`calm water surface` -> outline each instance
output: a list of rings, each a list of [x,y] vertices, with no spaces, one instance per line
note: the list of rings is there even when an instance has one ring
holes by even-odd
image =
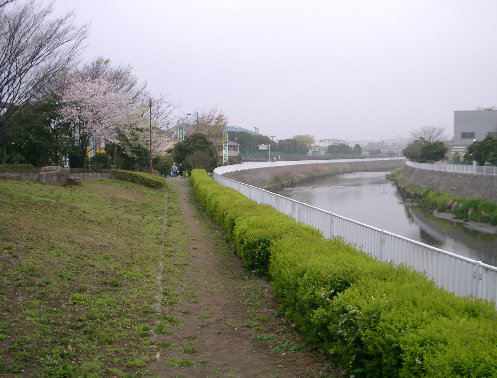
[[[462,223],[444,220],[434,216],[428,211],[404,203],[393,184],[385,178],[386,172],[358,172],[334,176],[314,183],[298,187],[283,189],[277,192],[285,196],[378,228],[449,251],[497,266],[497,236],[493,227],[487,232],[471,231]]]

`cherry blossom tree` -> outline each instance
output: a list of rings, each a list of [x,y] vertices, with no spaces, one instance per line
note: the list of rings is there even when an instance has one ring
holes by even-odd
[[[104,79],[113,84],[115,89],[121,92],[128,94],[133,102],[141,104],[147,102],[149,97],[150,97],[146,91],[146,83],[140,84],[137,77],[133,74],[131,65],[123,66],[112,66],[110,59],[99,57],[92,61],[83,65],[78,69],[74,71],[74,75],[83,79],[88,80]]]
[[[113,66],[110,60],[102,57],[100,57],[82,66],[73,72],[72,76],[88,81],[102,79],[112,84],[115,91],[126,94],[138,112],[138,117],[134,117],[136,124],[131,133],[127,135],[120,135],[119,151],[132,159],[137,158],[135,152],[143,148],[149,150],[150,138],[150,122],[152,127],[152,155],[156,155],[167,148],[163,147],[167,144],[164,131],[170,127],[170,118],[175,106],[168,98],[162,95],[158,96],[152,96],[146,89],[146,84],[140,84],[136,76],[133,74],[131,66]],[[117,145],[107,146],[113,150],[114,161],[117,162]],[[152,107],[148,106],[152,100]]]
[[[79,142],[84,155],[84,165],[86,169],[86,157],[91,136],[100,142],[107,143],[119,144],[122,136],[129,137],[138,121],[139,114],[128,94],[117,90],[109,81],[99,78],[91,80],[75,78],[68,85],[63,96],[64,104],[60,111],[60,115],[73,124],[75,137]]]

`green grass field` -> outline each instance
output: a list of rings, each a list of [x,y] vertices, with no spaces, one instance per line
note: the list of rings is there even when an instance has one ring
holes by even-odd
[[[121,181],[107,180],[86,180],[79,187],[58,187],[41,185],[32,180],[1,181],[0,187],[0,374],[45,375],[143,375],[143,369],[154,355],[151,336],[155,315],[154,304],[158,289],[157,278],[161,253],[165,189],[152,189]]]

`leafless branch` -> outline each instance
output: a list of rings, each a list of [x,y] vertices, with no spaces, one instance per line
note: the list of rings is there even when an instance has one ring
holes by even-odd
[[[8,4],[13,2],[15,0],[0,0],[0,8]]]
[[[5,140],[8,129],[9,120],[15,112],[20,110],[31,101],[44,94],[52,81],[59,76],[68,66],[74,62],[82,47],[87,34],[87,26],[76,27],[73,25],[74,15],[70,13],[58,18],[51,18],[52,10],[52,4],[44,5],[43,1],[31,0],[12,7],[4,7],[12,1],[0,0],[0,103],[7,104],[0,111],[0,138],[3,150],[2,161],[5,161]]]
[[[417,130],[411,131],[411,136],[416,140],[420,139],[425,140],[430,143],[437,141],[444,141],[449,138],[445,135],[446,131],[444,127],[430,126],[424,126]]]
[[[70,64],[74,61],[81,48],[87,33],[86,26],[77,28],[72,25],[73,14],[69,13],[62,17],[54,19],[49,19],[52,12],[52,6],[43,6],[38,2],[31,0],[23,5],[8,10],[0,9],[0,102],[11,104],[19,109],[42,92],[51,80],[58,75]],[[0,128],[6,119],[3,114],[0,118]]]

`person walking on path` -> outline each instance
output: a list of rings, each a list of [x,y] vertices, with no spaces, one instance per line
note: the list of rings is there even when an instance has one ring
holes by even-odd
[[[175,163],[174,162],[171,168],[171,176],[174,178],[176,178],[178,170],[178,169]]]
[[[183,177],[183,173],[184,169],[183,164],[182,166],[181,162],[178,168],[178,171],[179,177]]]

